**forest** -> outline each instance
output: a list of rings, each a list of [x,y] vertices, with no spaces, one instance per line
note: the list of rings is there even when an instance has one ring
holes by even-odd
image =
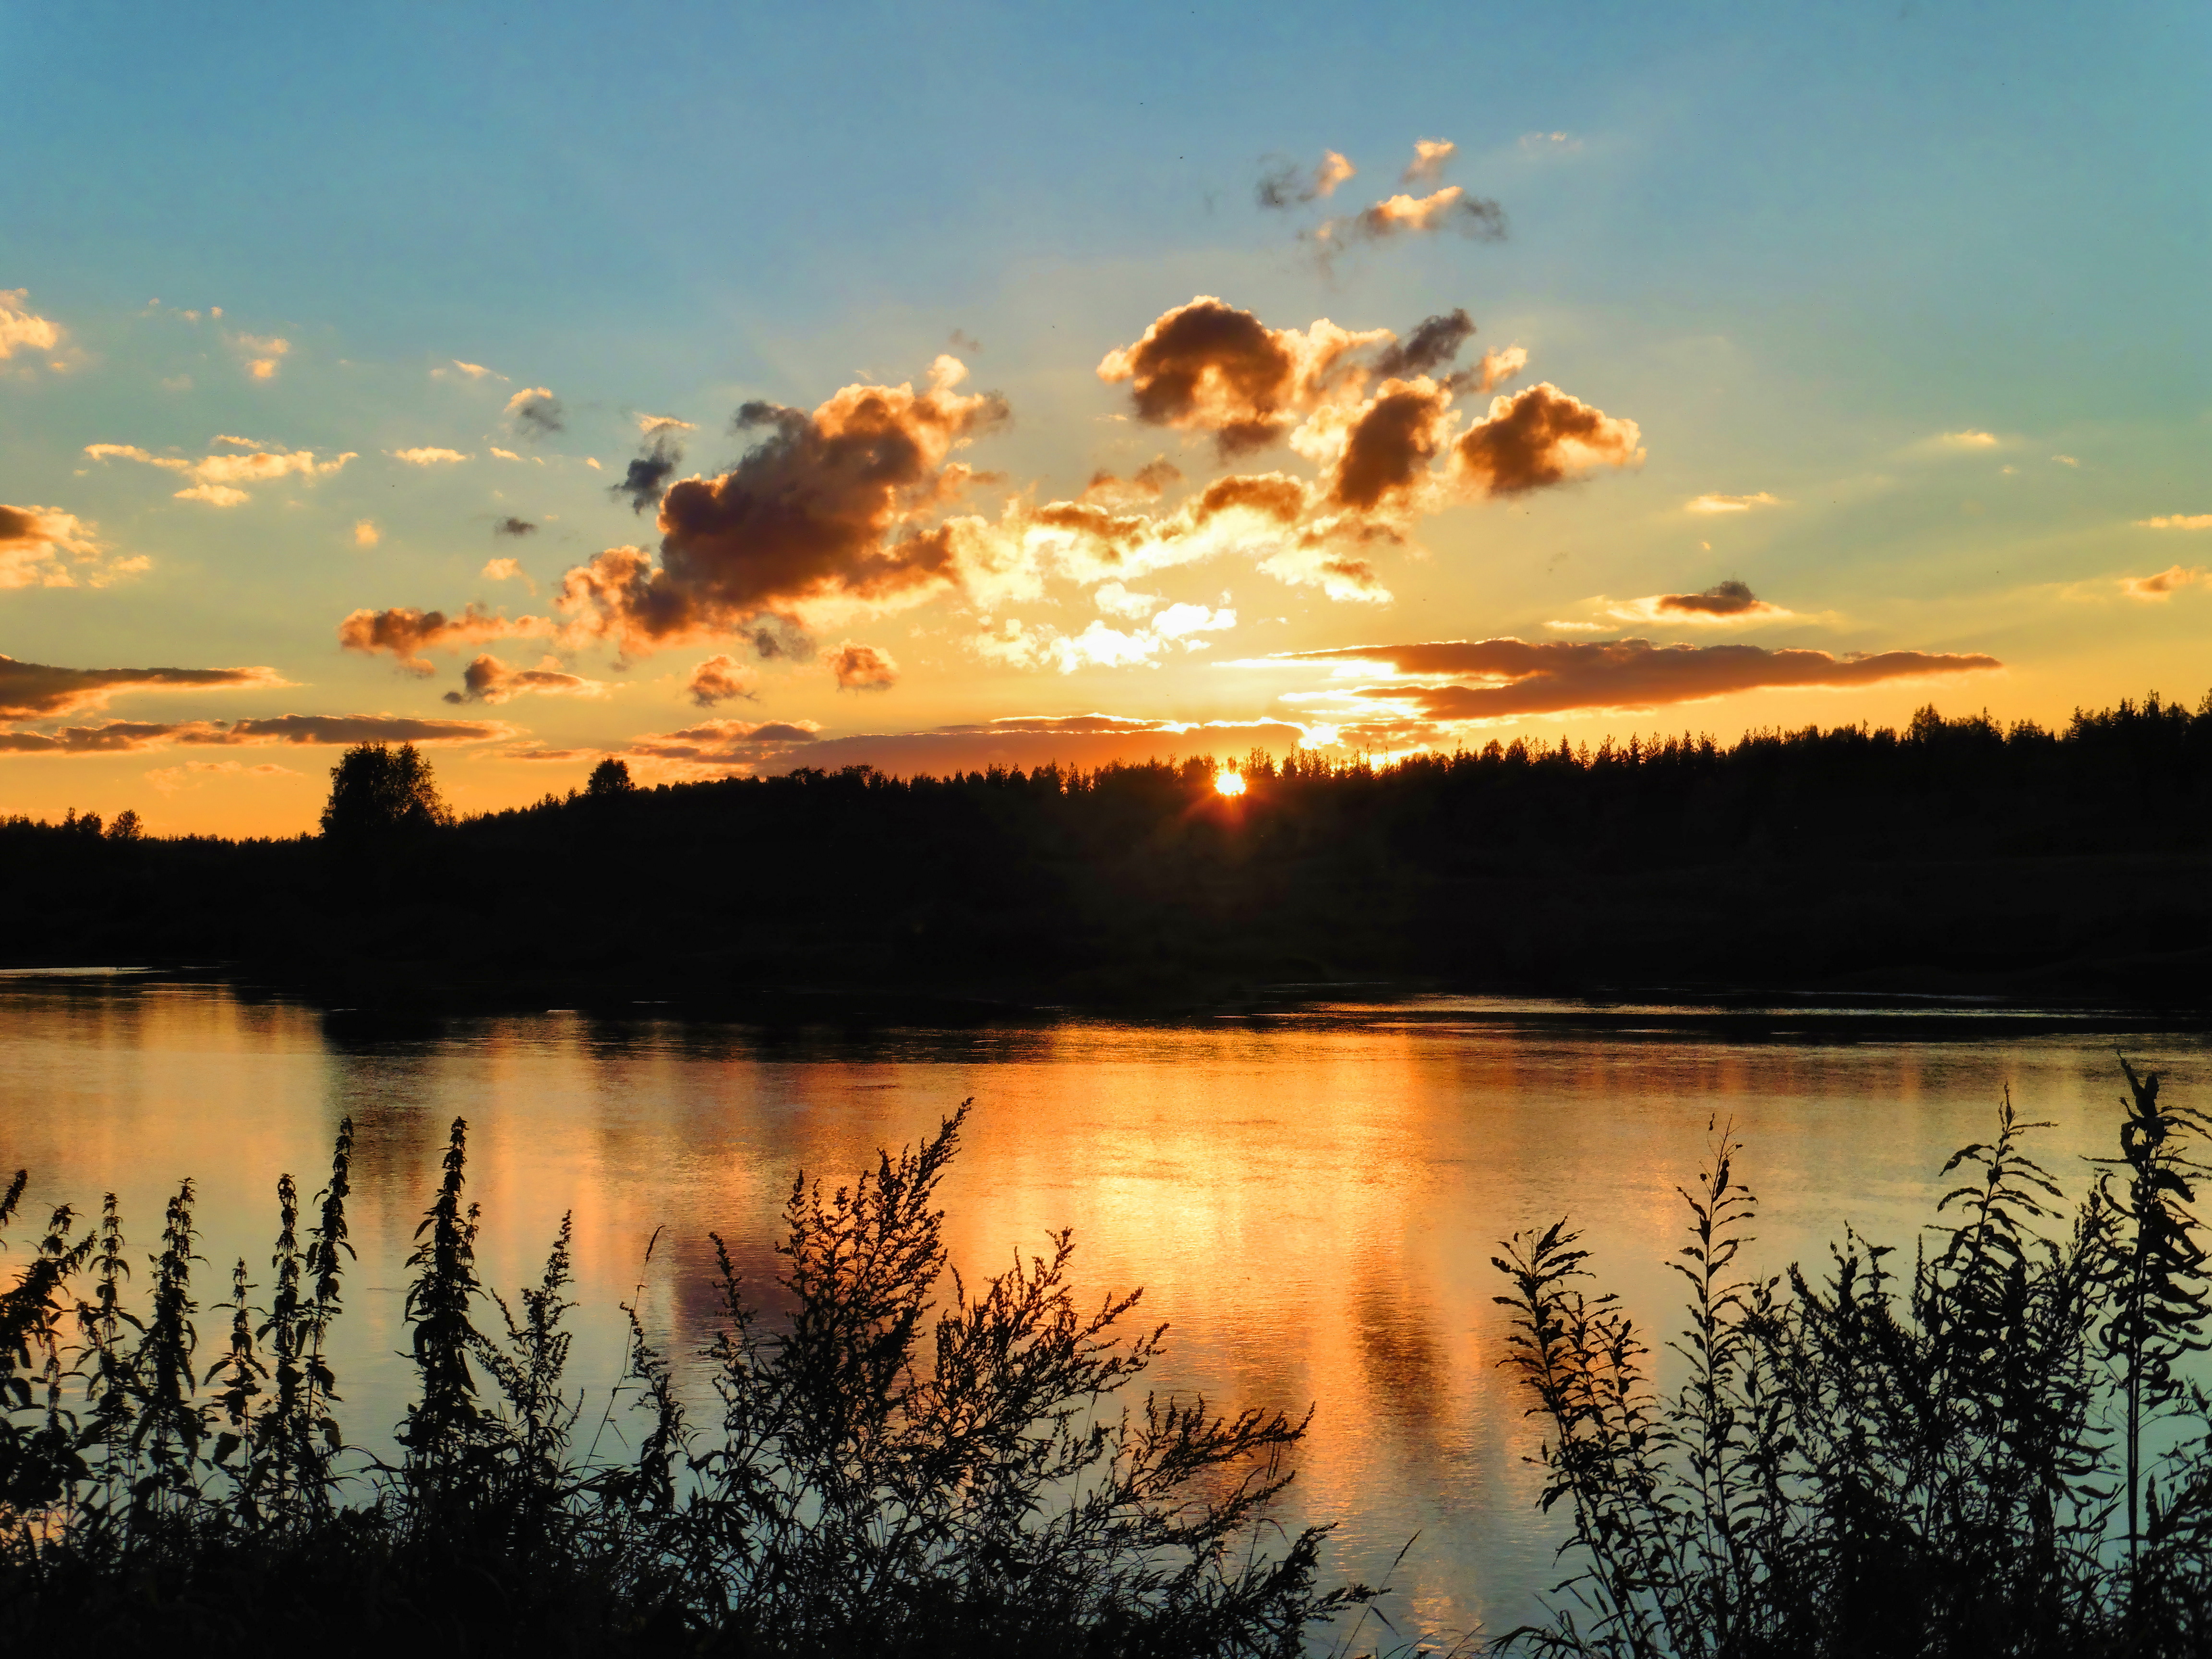
[[[1750,732],[1732,744],[1685,733],[1556,748],[1497,743],[1378,765],[1305,756],[1172,757],[1079,772],[1053,767],[899,779],[865,768],[635,787],[619,762],[603,764],[586,790],[457,820],[419,752],[362,747],[341,761],[320,833],[283,841],[146,836],[135,817],[0,822],[0,888],[10,963],[222,966],[360,1006],[651,1002],[723,1006],[815,994],[975,1005],[1189,1006],[1233,1000],[1267,985],[1363,982],[1601,997],[1805,991],[2198,1008],[2212,988],[2212,707],[2149,698],[2077,714],[2061,730],[1922,710],[1906,727]]]

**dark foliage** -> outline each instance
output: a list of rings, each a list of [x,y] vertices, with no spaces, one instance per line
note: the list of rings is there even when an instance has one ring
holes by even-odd
[[[2212,988],[2212,709],[2150,701],[2077,716],[2063,732],[1922,713],[1905,732],[1858,728],[1752,733],[1729,747],[1686,735],[1580,750],[1492,745],[1382,767],[1246,758],[1242,798],[1218,798],[1209,757],[1070,773],[1054,767],[898,781],[864,769],[627,789],[605,763],[586,793],[437,827],[427,805],[373,854],[337,836],[295,842],[117,841],[20,820],[0,825],[0,891],[15,960],[235,960],[358,1004],[393,998],[723,1000],[750,992],[921,990],[1030,1001],[1189,999],[1257,981],[1418,976],[1523,992],[1739,986],[1988,992],[2203,1006]]]
[[[422,831],[451,823],[452,816],[437,791],[429,763],[411,742],[395,748],[382,743],[363,743],[347,749],[331,772],[331,789],[319,823],[323,836],[337,843],[356,843],[382,840],[410,831]]]
[[[2212,1402],[2174,1369],[2201,1341],[2207,1280],[2180,1143],[2199,1121],[2158,1102],[2158,1079],[2128,1072],[2119,1181],[2100,1178],[2069,1220],[2057,1182],[2027,1153],[2027,1123],[2004,1101],[1995,1140],[1963,1148],[1945,1168],[1967,1176],[1937,1206],[1948,1215],[1903,1272],[1888,1248],[1847,1235],[1823,1273],[1747,1279],[1738,1263],[1753,1210],[1725,1131],[1686,1200],[1690,1236],[1675,1266],[1690,1285],[1689,1323],[1674,1346],[1687,1378],[1671,1398],[1656,1395],[1645,1341],[1613,1297],[1584,1294],[1588,1258],[1565,1223],[1513,1238],[1495,1264],[1509,1279],[1514,1329],[1509,1357],[1546,1431],[1544,1507],[1561,1507],[1572,1529],[1551,1622],[1509,1643],[1555,1656],[1707,1656],[1711,1659],[1983,1659],[1983,1656],[2197,1656],[2212,1645]]]
[[[222,1354],[198,1375],[191,1188],[171,1201],[143,1317],[124,1309],[122,1233],[112,1198],[94,1230],[57,1211],[0,1307],[0,1628],[15,1650],[376,1654],[429,1643],[453,1655],[1123,1656],[1296,1656],[1309,1632],[1376,1593],[1316,1586],[1323,1528],[1283,1535],[1268,1517],[1304,1424],[1255,1410],[1220,1415],[1199,1399],[1121,1399],[1159,1352],[1162,1331],[1123,1334],[1136,1294],[1079,1307],[1067,1282],[1070,1237],[972,1287],[949,1269],[935,1199],[967,1109],[931,1138],[832,1193],[794,1181],[775,1286],[788,1310],[771,1319],[718,1243],[720,1322],[699,1356],[715,1410],[696,1424],[634,1310],[629,1372],[588,1446],[572,1439],[582,1401],[565,1383],[571,1232],[564,1219],[539,1282],[511,1306],[477,1280],[464,1124],[458,1121],[412,1255],[404,1306],[418,1381],[394,1467],[347,1449],[321,1342],[338,1310],[351,1128],[341,1129],[319,1223],[302,1246],[296,1186],[281,1179],[272,1297],[258,1307],[244,1261],[232,1269]],[[21,1175],[0,1200],[0,1226],[21,1204]]]

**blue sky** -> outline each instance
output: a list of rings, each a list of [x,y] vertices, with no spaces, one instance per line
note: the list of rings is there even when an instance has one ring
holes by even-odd
[[[1565,669],[1565,705],[1464,726],[1382,693],[1405,672],[1371,662],[1372,745],[1901,718],[1921,702],[2046,720],[2127,693],[2203,694],[2212,546],[2208,342],[2207,20],[2201,8],[1906,5],[1898,6],[1304,9],[726,8],[13,8],[10,55],[37,67],[0,113],[0,285],[58,337],[0,362],[0,501],[46,511],[33,580],[0,590],[0,653],[57,667],[265,667],[260,684],[121,689],[28,707],[0,764],[0,811],[137,808],[161,826],[294,831],[312,821],[330,748],[208,726],[292,714],[471,721],[496,733],[439,745],[440,775],[459,805],[482,808],[569,787],[605,751],[660,776],[869,756],[842,739],[1027,717],[1114,716],[1132,753],[1230,742],[1238,721],[1344,737],[1352,682],[1270,661],[1284,653],[1457,639],[1923,653],[1928,671],[1836,685],[1758,684],[1658,702]],[[891,604],[787,604],[812,658],[748,654],[757,620],[726,608],[645,653],[577,631],[428,650],[427,678],[337,642],[356,609],[494,607],[546,616],[562,571],[662,532],[608,495],[652,415],[690,422],[682,472],[718,477],[758,435],[728,428],[750,399],[812,411],[847,385],[921,386],[949,348],[1011,411],[957,456],[996,475],[952,507],[992,523],[1164,454],[1193,490],[1225,471],[1281,471],[1322,487],[1330,464],[1293,447],[1228,460],[1202,424],[1147,425],[1099,362],[1200,294],[1280,329],[1394,330],[1464,307],[1482,349],[1527,349],[1507,398],[1542,381],[1636,428],[1639,456],[1589,460],[1557,487],[1431,504],[1376,565],[1388,604],[1269,576],[1255,542],[1158,569],[1151,617],[1097,604],[1097,580],[1049,572],[1017,598],[956,583]],[[1322,261],[1309,234],[1326,215],[1451,184],[1503,207],[1504,240],[1406,234]],[[180,468],[85,452],[103,444],[199,465],[226,434],[343,468],[255,483],[232,505],[177,497]],[[1253,194],[1271,155],[1310,168],[1333,150],[1359,170],[1326,202],[1269,213]],[[448,703],[482,652],[606,689]],[[1782,611],[1714,626],[1632,603],[1735,580]],[[1031,642],[1097,627],[1151,642],[1137,661],[978,647],[1012,617]],[[563,429],[529,444],[501,410],[530,387],[559,397]],[[896,659],[889,687],[840,688],[829,665],[848,641]],[[702,706],[690,675],[729,654],[754,695]],[[1454,143],[1449,169],[1413,187],[1397,182],[1420,137]],[[114,720],[181,728],[145,738],[34,741]],[[1197,632],[1144,635],[1171,604],[1207,611]],[[1461,393],[1455,431],[1481,419],[1491,394]],[[481,572],[510,556],[538,591]],[[416,465],[393,452],[442,448],[468,459]]]

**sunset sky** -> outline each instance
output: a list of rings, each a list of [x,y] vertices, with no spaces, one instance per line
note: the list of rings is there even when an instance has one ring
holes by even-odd
[[[2194,702],[2212,685],[2212,21],[2202,7],[1906,4],[1869,7],[737,7],[15,8],[0,180],[0,814],[137,809],[155,831],[291,834],[313,827],[339,745],[367,736],[425,740],[453,805],[477,811],[573,788],[608,753],[647,781],[866,761],[902,772],[1316,745],[1328,754],[1907,719],[1917,705],[2045,722],[2150,689]]]

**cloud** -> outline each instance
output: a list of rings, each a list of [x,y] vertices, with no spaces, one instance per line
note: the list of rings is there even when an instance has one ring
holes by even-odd
[[[940,356],[925,387],[851,384],[811,410],[748,403],[735,425],[766,434],[720,476],[661,484],[668,434],[656,434],[633,499],[641,508],[659,488],[659,547],[611,546],[564,573],[555,599],[560,623],[404,610],[356,612],[345,623],[348,643],[419,665],[418,635],[452,642],[444,628],[557,634],[565,649],[602,639],[629,659],[675,645],[747,635],[757,650],[803,648],[807,632],[953,595],[987,617],[1044,597],[1048,581],[1115,585],[1100,606],[1115,617],[1149,614],[1133,596],[1148,572],[1224,556],[1248,559],[1265,575],[1344,600],[1387,601],[1377,560],[1411,547],[1419,520],[1445,507],[1560,483],[1590,469],[1640,462],[1638,428],[1544,384],[1492,402],[1471,425],[1454,399],[1472,384],[1486,389],[1526,362],[1518,347],[1454,369],[1475,327],[1463,309],[1426,317],[1403,339],[1387,327],[1352,331],[1322,318],[1306,329],[1277,329],[1209,295],[1158,317],[1134,343],[1106,354],[1097,371],[1108,384],[1126,384],[1139,421],[1191,434],[1227,458],[1279,441],[1315,469],[1310,479],[1285,470],[1219,476],[1171,501],[1184,473],[1162,455],[1124,477],[1099,471],[1076,499],[1036,503],[1026,491],[1007,495],[994,518],[959,509],[971,489],[1003,482],[955,456],[1008,417],[1001,398],[960,390],[965,365]],[[1089,624],[1079,632],[988,622],[970,646],[985,658],[1051,667],[1156,661],[1173,635]]]
[[[640,412],[635,415],[641,434],[648,438],[663,432],[688,432],[697,430],[696,424],[672,416],[657,416]]]
[[[1927,441],[1929,447],[1940,449],[1970,453],[1990,450],[2001,446],[1999,438],[1990,432],[1974,429],[1943,433]]]
[[[1071,636],[1047,625],[1030,625],[1010,617],[995,629],[987,628],[971,638],[969,647],[981,659],[1006,666],[1027,669],[1052,669],[1066,675],[1087,666],[1119,667],[1154,664],[1164,642],[1146,631],[1123,632],[1095,620],[1079,633]]]
[[[177,766],[150,770],[144,775],[158,791],[165,794],[175,793],[179,788],[194,787],[209,777],[221,775],[261,777],[302,777],[298,770],[272,763],[252,764],[234,761],[218,762],[187,762]]]
[[[848,641],[840,644],[830,655],[830,661],[839,690],[888,690],[898,679],[898,666],[888,653],[869,645]]]
[[[1108,581],[1095,588],[1091,597],[1097,607],[1109,615],[1127,617],[1146,617],[1164,602],[1160,596],[1130,591],[1118,581]]]
[[[1334,599],[1381,600],[1389,597],[1374,566],[1376,554],[1410,544],[1417,520],[1449,505],[1552,486],[1601,465],[1632,465],[1644,459],[1635,423],[1611,417],[1547,384],[1492,402],[1488,416],[1462,429],[1453,398],[1471,382],[1486,388],[1526,363],[1521,349],[1487,355],[1476,369],[1449,372],[1474,329],[1463,310],[1426,318],[1402,343],[1387,328],[1353,333],[1322,319],[1306,331],[1277,330],[1212,296],[1203,295],[1158,318],[1137,343],[1107,354],[1097,372],[1109,383],[1127,382],[1137,419],[1211,437],[1225,458],[1280,441],[1322,470],[1316,485],[1279,472],[1218,479],[1168,515],[1112,512],[1106,489],[1026,512],[1021,526],[1041,562],[1079,580],[1126,580],[1150,570],[1234,550],[1255,554],[1258,568],[1285,582],[1320,586]]]
[[[489,378],[504,381],[509,378],[484,366],[455,359],[451,361],[453,368],[471,380],[479,380]]]
[[[618,752],[627,758],[653,763],[653,770],[673,776],[707,776],[751,772],[759,763],[773,756],[788,756],[793,750],[812,744],[820,727],[814,722],[752,722],[722,718],[672,732],[642,735]]]
[[[513,461],[520,461],[526,459],[516,453],[493,446],[489,452],[495,457]],[[538,464],[543,465],[543,461],[539,460]]]
[[[32,505],[20,506],[0,504],[0,589],[33,586],[75,586],[78,568],[88,564],[97,565],[106,550],[94,533],[96,526],[58,508]]]
[[[963,330],[956,328],[948,337],[948,343],[953,350],[969,356],[979,355],[983,349],[982,343]]]
[[[1747,512],[1754,508],[1784,504],[1779,498],[1766,491],[1734,495],[1710,493],[1699,495],[1685,503],[1685,511],[1704,514],[1715,514]]]
[[[435,447],[418,447],[386,452],[394,459],[411,465],[425,467],[465,462],[471,458],[467,453],[448,448]]]
[[[1357,169],[1345,156],[1330,149],[1308,176],[1296,163],[1285,158],[1272,158],[1264,165],[1255,191],[1257,202],[1263,208],[1281,209],[1330,197],[1341,184],[1356,175]]]
[[[2197,585],[2212,586],[2212,568],[2177,565],[2148,576],[2123,578],[2120,584],[2122,591],[2127,597],[2141,600],[2163,601],[2182,588]]]
[[[1159,659],[1178,642],[1186,651],[1203,648],[1206,642],[1188,637],[1200,633],[1228,629],[1237,625],[1234,610],[1211,611],[1200,605],[1176,604],[1160,611],[1146,626],[1132,630],[1116,629],[1097,619],[1072,636],[1048,625],[1031,625],[1011,617],[994,628],[987,627],[969,640],[970,648],[983,659],[1006,666],[1071,674],[1083,668],[1157,665]]]
[[[2081,464],[2077,458],[2062,453],[2051,455],[2051,459],[2054,464],[2061,465],[2072,468],[2078,468]]]
[[[504,411],[515,430],[525,437],[537,441],[564,430],[563,407],[550,388],[536,387],[516,392],[509,399]]]
[[[290,684],[267,666],[211,669],[161,668],[73,669],[26,662],[0,654],[0,720],[17,720],[62,716],[105,707],[110,697],[119,693],[149,690],[194,690],[279,688]]]
[[[1115,505],[1158,501],[1170,486],[1182,481],[1183,472],[1164,457],[1156,457],[1125,480],[1103,468],[1094,473],[1078,500],[1083,503]]]
[[[1463,307],[1426,318],[1402,341],[1382,350],[1375,360],[1373,372],[1379,378],[1400,378],[1425,375],[1453,362],[1467,342],[1478,331],[1475,324]]]
[[[417,744],[469,744],[514,737],[514,728],[501,723],[392,716],[388,714],[289,715],[234,721],[222,737],[188,738],[185,741],[234,744],[275,743],[306,746],[343,746],[366,742],[412,742]]]
[[[1559,483],[1574,474],[1601,465],[1623,466],[1640,464],[1644,458],[1636,422],[1607,416],[1546,382],[1512,396],[1494,398],[1488,417],[1469,428],[1454,445],[1454,465],[1491,496],[1520,494]]]
[[[539,526],[535,523],[512,515],[497,520],[491,527],[495,537],[521,538],[534,534]],[[491,566],[487,566],[485,574],[490,574]],[[510,561],[498,562],[512,565],[514,562]],[[510,574],[520,574],[519,568]]]
[[[2177,514],[2150,518],[2136,521],[2137,526],[2159,530],[2200,531],[2212,529],[2212,514],[2190,515]]]
[[[1470,196],[1462,186],[1449,185],[1419,198],[1401,192],[1379,201],[1358,214],[1327,220],[1307,234],[1327,261],[1343,250],[1407,235],[1430,234],[1449,228],[1469,239],[1493,242],[1504,240],[1508,234],[1505,213],[1495,199]]]
[[[764,616],[798,621],[810,616],[917,603],[986,574],[991,554],[978,519],[927,521],[976,479],[973,469],[948,459],[953,449],[1006,420],[1007,406],[995,393],[958,394],[965,366],[950,356],[937,358],[927,387],[849,385],[811,412],[752,402],[738,411],[738,428],[767,428],[769,434],[720,477],[679,481],[661,499],[659,565],[640,548],[609,549],[563,578],[560,601],[585,626],[635,651],[749,625]]]
[[[422,678],[433,674],[435,667],[421,655],[425,650],[478,643],[499,638],[550,635],[556,629],[551,620],[526,616],[512,619],[486,611],[472,601],[460,615],[450,618],[441,611],[395,606],[380,611],[363,609],[350,613],[341,622],[337,634],[342,648],[369,653],[388,651],[400,668]]]
[[[62,331],[57,325],[28,311],[27,289],[11,290],[0,290],[0,361],[6,361],[19,351],[44,352],[57,349],[62,338]]]
[[[228,336],[228,343],[242,356],[248,375],[258,380],[271,380],[278,374],[281,360],[291,351],[290,343],[283,338],[240,333]]]
[[[1414,145],[1414,157],[1401,175],[1400,184],[1408,185],[1437,179],[1456,152],[1456,145],[1449,140],[1417,139]]]
[[[535,584],[522,568],[518,560],[511,556],[489,560],[479,573],[483,579],[491,580],[519,580],[532,593],[537,592]]]
[[[686,689],[693,702],[702,708],[710,708],[725,701],[755,698],[758,676],[755,671],[726,653],[713,655],[696,665]]]
[[[250,498],[241,485],[264,483],[296,476],[310,483],[340,471],[357,454],[346,451],[325,461],[318,461],[313,450],[257,449],[249,453],[213,453],[196,461],[176,456],[155,454],[136,446],[106,443],[87,445],[83,453],[94,460],[127,459],[179,474],[194,482],[173,493],[176,499],[198,501],[218,507],[238,506]],[[238,443],[245,441],[224,438],[216,441]]]
[[[1345,384],[1346,362],[1362,349],[1395,344],[1395,336],[1382,328],[1353,334],[1322,319],[1307,331],[1270,329],[1251,313],[1230,307],[1215,296],[1200,295],[1158,318],[1134,344],[1107,353],[1096,372],[1108,384],[1128,382],[1135,415],[1146,423],[1212,434],[1224,459],[1264,447],[1285,436],[1294,423]]]
[[[605,692],[605,684],[559,669],[556,658],[546,657],[537,669],[519,669],[488,653],[477,656],[465,668],[463,690],[445,693],[442,701],[453,704],[477,702],[496,704],[531,692],[595,696]]]
[[[1517,142],[1522,154],[1528,156],[1570,152],[1581,149],[1583,146],[1581,139],[1564,130],[1547,132],[1538,131],[1523,134]]]
[[[677,432],[693,429],[688,423],[658,418],[643,426],[648,438],[638,455],[628,463],[626,477],[609,488],[609,494],[618,500],[627,498],[636,514],[658,504],[667,481],[680,463],[684,453]]]
[[[811,729],[718,721],[685,732],[639,738],[622,753],[676,775],[702,776],[775,773],[799,765],[831,769],[863,763],[897,775],[957,775],[995,767],[1030,769],[1048,763],[1085,768],[1204,754],[1240,757],[1255,746],[1285,755],[1308,741],[1306,728],[1284,720],[1198,723],[1091,714],[1058,716],[1017,715],[983,723],[905,732],[821,738]]]
[[[1793,618],[1796,613],[1757,598],[1748,586],[1739,580],[1724,580],[1697,594],[1662,593],[1615,603],[1607,607],[1606,615],[1619,620],[1644,623],[1675,622],[1710,625],[1734,625]]]
[[[1746,645],[1660,646],[1645,640],[1529,642],[1504,638],[1281,653],[1267,662],[1341,665],[1356,676],[1358,665],[1371,665],[1389,678],[1350,690],[1289,695],[1287,701],[1327,709],[1349,720],[1381,716],[1443,724],[1501,720],[1523,715],[1588,711],[1632,712],[1763,689],[1850,686],[1997,669],[2002,664],[1989,655],[1902,651],[1838,655],[1805,648],[1771,650]]]
[[[1203,605],[1179,603],[1168,606],[1152,617],[1148,626],[1156,635],[1164,639],[1182,639],[1196,633],[1224,630],[1237,626],[1237,613],[1230,609],[1210,610]]]

